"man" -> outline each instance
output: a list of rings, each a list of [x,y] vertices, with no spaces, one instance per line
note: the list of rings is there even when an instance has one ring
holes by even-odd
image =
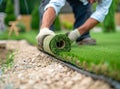
[[[107,14],[109,10],[109,8],[112,2],[112,0],[42,0],[40,9],[41,15],[42,20],[41,23],[40,31],[37,37],[38,43],[40,46],[42,43],[42,39],[43,39],[45,35],[54,34],[56,34],[50,29],[52,29],[52,25],[54,21],[56,16],[60,11],[60,9],[64,6],[66,1],[69,3],[73,10],[73,11],[75,18],[74,30],[69,32],[68,37],[71,41],[76,41],[76,43],[80,44],[84,44],[91,45],[96,44],[96,42],[95,40],[90,38],[89,30],[90,30],[100,22],[102,22]],[[98,3],[96,9],[96,11],[92,13],[91,12],[91,4],[93,4],[94,3]]]

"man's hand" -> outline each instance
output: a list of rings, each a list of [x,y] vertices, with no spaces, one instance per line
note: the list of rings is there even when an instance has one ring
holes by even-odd
[[[36,38],[38,42],[38,46],[41,46],[42,47],[44,37],[48,35],[55,35],[55,33],[47,28],[42,28],[44,29],[40,29],[40,31]]]
[[[80,34],[78,29],[76,29],[67,33],[68,38],[72,41],[76,41],[79,36],[80,38]]]

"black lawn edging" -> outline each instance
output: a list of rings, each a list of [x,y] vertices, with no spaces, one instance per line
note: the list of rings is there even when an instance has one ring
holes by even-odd
[[[74,70],[74,71],[78,71],[77,72],[85,75],[88,76],[92,77],[94,80],[101,80],[105,82],[106,82],[111,85],[111,87],[115,88],[116,89],[120,89],[120,82],[113,79],[109,77],[102,75],[98,75],[96,74],[85,70],[69,62],[65,61],[58,57],[50,54],[42,50],[38,49],[39,50],[44,53],[50,56],[56,58],[54,60],[61,63],[62,64]]]

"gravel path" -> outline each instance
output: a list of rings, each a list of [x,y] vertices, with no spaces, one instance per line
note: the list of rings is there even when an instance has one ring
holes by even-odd
[[[37,50],[37,48],[30,45],[25,41],[24,40],[22,41],[7,41],[7,48],[12,50],[15,49],[16,51],[15,50],[14,66],[10,69],[7,70],[4,74],[0,74],[0,89],[112,89],[108,84],[102,81],[98,80],[94,80],[90,77],[88,77],[82,74],[80,74],[65,66],[64,66],[57,62],[53,60],[52,61],[53,57],[51,57]]]

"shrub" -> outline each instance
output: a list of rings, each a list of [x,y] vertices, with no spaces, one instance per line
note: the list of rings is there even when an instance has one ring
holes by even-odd
[[[120,0],[114,0],[112,1],[116,4],[114,6],[116,11],[119,12],[120,12]]]
[[[54,23],[54,27],[55,31],[60,31],[61,29],[61,25],[60,21],[59,16],[57,16]]]
[[[12,0],[7,0],[7,3],[5,11],[6,12],[6,16],[4,20],[6,25],[8,26],[9,25],[9,21],[15,21],[16,20],[16,16],[14,14],[14,7],[11,1]]]
[[[63,21],[62,23],[62,27],[65,29],[69,30],[73,29],[73,24],[67,21]]]
[[[5,12],[6,2],[8,0],[0,0],[1,4],[0,2],[0,12]]]
[[[25,32],[26,31],[26,27],[24,23],[20,22],[18,23],[17,24],[18,29],[19,27],[19,32]]]
[[[4,21],[7,26],[9,25],[9,21],[15,21],[16,19],[16,17],[14,15],[10,14],[6,16],[4,20]]]
[[[26,5],[25,0],[19,0],[20,4],[20,13],[24,15],[25,14],[31,14],[33,10],[36,5],[36,4],[40,4],[41,0],[26,0],[27,4]]]
[[[20,4],[20,14],[23,14],[24,15],[24,14],[31,14],[31,13],[34,8],[36,6],[36,4],[39,4],[41,2],[41,0],[26,0],[26,2],[25,2],[25,0],[19,0],[19,4]],[[6,4],[8,0],[0,0],[1,1],[3,2],[0,4],[0,12],[5,12],[5,7],[6,7]],[[14,2],[14,0],[11,1]],[[27,3],[26,3],[27,2]],[[28,6],[28,7],[27,7]]]
[[[39,23],[40,25],[39,21],[40,21],[39,15],[38,6],[37,7],[36,6],[32,12],[31,27],[33,29],[37,29],[38,31],[39,27]]]
[[[114,32],[116,28],[115,23],[115,17],[114,19],[115,11],[115,4],[114,1],[110,7],[109,13],[108,14],[105,19],[103,23],[103,31],[106,32]]]

